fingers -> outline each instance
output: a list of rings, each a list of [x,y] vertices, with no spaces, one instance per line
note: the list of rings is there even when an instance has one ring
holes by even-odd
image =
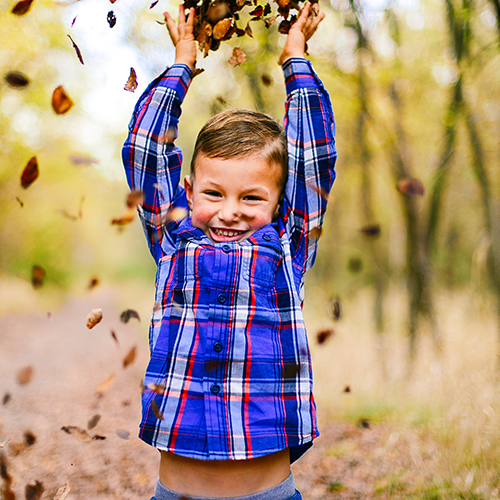
[[[325,13],[318,13],[318,10],[313,8],[310,2],[308,1],[301,12],[299,17],[296,23],[297,27],[301,30],[304,35],[306,41],[309,40],[316,30],[321,22],[325,17]]]
[[[167,25],[167,28],[171,39],[174,45],[175,46],[176,46],[179,40],[179,34],[177,26],[175,22],[168,12],[165,12],[164,15]]]

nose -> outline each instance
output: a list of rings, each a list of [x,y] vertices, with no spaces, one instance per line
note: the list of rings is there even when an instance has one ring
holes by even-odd
[[[240,214],[239,208],[237,202],[229,199],[226,199],[220,208],[219,213],[219,219],[227,224],[236,222],[239,218]]]

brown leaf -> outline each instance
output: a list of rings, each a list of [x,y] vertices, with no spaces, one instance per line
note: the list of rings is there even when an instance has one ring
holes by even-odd
[[[114,225],[123,226],[128,224],[132,222],[136,213],[135,209],[127,209],[117,218],[112,219],[111,224]]]
[[[130,432],[126,430],[122,429],[118,429],[117,431],[116,429],[116,433],[121,439],[128,440],[130,437]]]
[[[266,28],[268,28],[277,20],[278,16],[276,15],[269,17],[264,19],[265,24]]]
[[[315,184],[311,183],[307,184],[307,188],[313,191],[317,194],[322,198],[327,201],[329,200],[329,193],[321,187]]]
[[[53,91],[52,100],[52,106],[56,114],[64,114],[68,112],[74,104],[70,97],[67,94],[65,90],[61,84]]]
[[[90,442],[92,439],[92,435],[91,437],[87,430],[80,428],[76,426],[64,426],[60,429],[62,430],[69,434],[75,435],[78,439],[84,442]]]
[[[350,386],[348,385],[344,388],[343,392],[346,393],[350,393],[351,391]]]
[[[26,189],[37,179],[39,175],[39,171],[38,164],[36,156],[30,157],[30,159],[24,169],[21,176],[21,184],[22,188]]]
[[[250,25],[250,21],[249,21],[246,26],[244,31],[245,31],[246,34],[252,38],[253,38],[253,32]]]
[[[4,394],[2,401],[2,405],[6,405],[12,398],[11,394],[7,392],[7,393]]]
[[[32,266],[32,271],[31,282],[34,289],[38,289],[42,287],[44,279],[46,275],[46,274],[45,270],[41,267],[37,265]]]
[[[154,383],[148,383],[147,386],[147,388],[154,392],[158,394],[164,394],[165,390],[165,388],[163,385]]]
[[[87,429],[90,430],[94,428],[97,425],[101,418],[101,415],[97,414],[96,414],[88,421],[87,425]]]
[[[272,85],[272,78],[268,75],[266,74],[262,74],[261,76],[261,80],[263,84],[263,85],[268,86]]]
[[[156,0],[152,2],[149,8],[150,9],[154,8],[157,4],[158,4],[159,0]]]
[[[103,318],[102,308],[101,310],[97,308],[92,310],[88,313],[86,320],[86,325],[88,329],[92,329],[94,327],[99,323],[100,323]]]
[[[322,344],[335,333],[333,329],[325,329],[320,331],[316,334],[317,342],[318,344]]]
[[[216,40],[220,40],[224,38],[232,26],[233,20],[232,18],[227,18],[220,20],[213,28],[213,36]]]
[[[82,65],[84,65],[84,62],[82,54],[79,48],[70,35],[68,33],[67,37],[68,36],[72,43],[74,49],[79,60]]]
[[[14,500],[16,499],[16,495],[14,491],[10,489],[10,484],[4,484],[1,489],[2,499],[5,500]]]
[[[29,85],[30,81],[27,76],[22,73],[18,71],[11,71],[6,74],[4,78],[9,87],[17,89],[24,88]]]
[[[14,199],[19,203],[21,208],[25,207],[24,206],[24,205],[23,201],[18,197],[16,195]]]
[[[25,488],[25,494],[26,500],[38,500],[41,498],[44,491],[44,488],[42,483],[36,480],[34,485],[30,485],[32,484],[27,484]]]
[[[258,6],[250,12],[249,11],[249,15],[253,16],[260,17],[264,14],[264,7],[260,5]]]
[[[300,363],[286,363],[284,367],[283,376],[285,379],[294,378],[300,373]]]
[[[216,25],[220,21],[227,17],[231,12],[229,8],[227,3],[222,1],[218,2],[211,2],[207,10],[206,16],[208,20],[212,25]]]
[[[361,228],[360,231],[363,235],[371,238],[375,238],[379,236],[380,236],[381,230],[380,224],[371,224]]]
[[[233,50],[232,54],[228,61],[233,67],[235,67],[245,62],[247,58],[246,54],[240,49],[236,47]]]
[[[409,197],[416,196],[422,196],[426,193],[424,187],[419,180],[410,178],[405,178],[400,180],[397,184],[397,190],[402,194]]]
[[[96,277],[92,277],[87,287],[88,290],[92,290],[93,289],[97,286],[99,285],[99,279]]]
[[[322,230],[323,231],[321,227],[314,227],[316,228],[312,228],[309,234],[309,237],[314,240],[316,240],[320,238],[322,234]]]
[[[144,199],[144,192],[141,190],[132,190],[127,196],[126,200],[126,204],[128,208],[133,208],[135,209],[138,205],[142,203]]]
[[[134,92],[137,88],[138,84],[137,82],[137,78],[135,69],[132,66],[130,69],[130,74],[128,80],[123,89],[131,92]]]
[[[22,0],[18,2],[17,2],[12,9],[12,13],[19,16],[26,14],[30,9],[32,5],[33,1],[34,0]]]
[[[140,321],[140,319],[139,315],[135,310],[131,309],[126,309],[128,310],[123,311],[120,316],[120,320],[124,323],[128,323],[129,319],[135,318]]]
[[[331,302],[330,308],[330,312],[332,316],[335,320],[339,320],[341,318],[343,311],[343,307],[342,302],[338,299],[336,299]]]
[[[36,443],[37,437],[29,430],[24,433],[24,442],[27,447],[32,446]]]
[[[153,412],[155,416],[158,420],[164,420],[164,416],[162,411],[160,410],[158,405],[154,399],[151,403],[151,405]]]
[[[116,376],[113,374],[95,388],[97,393],[102,393],[108,390],[113,384],[115,380]]]
[[[111,29],[112,28],[116,25],[116,17],[113,11],[109,11],[107,15],[107,21]]]
[[[86,166],[99,163],[97,160],[89,156],[86,156],[74,154],[69,157],[69,160],[76,166]]]
[[[363,428],[368,429],[370,428],[370,421],[367,419],[366,419],[363,418],[358,421],[358,425]]]
[[[119,342],[115,332],[113,331],[115,330],[111,330],[111,335],[115,342],[119,345]]]
[[[26,366],[18,371],[17,378],[18,383],[21,385],[25,385],[29,383],[32,379],[34,372],[34,370],[32,366]]]
[[[123,368],[126,368],[135,361],[137,353],[137,347],[133,346],[123,360]]]
[[[66,483],[64,484],[58,488],[52,500],[64,500],[69,493],[71,489],[69,485]]]

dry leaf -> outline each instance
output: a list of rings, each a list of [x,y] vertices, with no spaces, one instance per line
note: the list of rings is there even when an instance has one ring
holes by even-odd
[[[147,388],[154,392],[158,394],[164,394],[165,390],[165,387],[162,385],[154,383],[148,383],[147,386]]]
[[[137,80],[136,73],[133,67],[131,67],[130,70],[130,74],[128,80],[123,89],[131,92],[134,92],[137,88],[138,84]]]
[[[126,430],[122,429],[118,429],[117,431],[116,429],[116,433],[121,439],[128,440],[130,436],[130,432]]]
[[[117,225],[122,226],[128,224],[133,220],[136,213],[135,209],[127,209],[117,218],[112,219],[111,224],[113,225]]]
[[[34,485],[30,485],[32,484],[27,484],[25,488],[25,496],[26,500],[38,500],[41,498],[44,491],[44,488],[42,483],[36,480]]]
[[[27,447],[32,446],[36,443],[37,439],[35,435],[30,431],[29,430],[24,433],[24,443]]]
[[[111,335],[115,342],[119,345],[119,342],[115,332],[113,331],[115,330],[111,330]]]
[[[110,27],[111,28],[113,28],[116,24],[116,17],[113,11],[109,11],[107,15],[107,20]]]
[[[88,421],[87,425],[87,429],[90,430],[96,426],[100,420],[102,415],[96,414]]]
[[[406,178],[400,180],[397,184],[397,188],[400,193],[406,196],[422,196],[426,193],[424,187],[420,181],[416,179]]]
[[[87,316],[86,321],[86,325],[88,329],[91,329],[98,324],[102,320],[103,316],[102,309],[92,309]]]
[[[17,376],[17,380],[20,385],[25,385],[29,383],[32,379],[34,372],[33,368],[32,366],[28,366],[19,370]]]
[[[69,485],[66,483],[64,484],[58,488],[53,498],[53,500],[64,500],[69,493],[71,489]]]
[[[13,7],[11,12],[16,15],[20,16],[26,14],[30,9],[32,5],[33,1],[34,0],[22,0],[17,3]]]
[[[32,266],[32,271],[31,282],[34,289],[38,289],[42,287],[44,278],[45,278],[46,274],[45,270],[41,267],[37,265]]]
[[[286,379],[295,378],[300,372],[300,363],[288,363],[284,365],[283,376]]]
[[[60,85],[53,91],[52,100],[52,106],[56,114],[64,114],[68,112],[71,108],[73,106],[73,102],[66,92],[62,85]]]
[[[131,318],[135,318],[140,321],[140,319],[139,315],[135,310],[131,309],[126,309],[128,310],[123,311],[120,316],[120,320],[124,323],[128,323],[128,322]]]
[[[137,353],[137,347],[133,346],[123,360],[123,368],[126,368],[135,361]]]
[[[28,162],[23,171],[21,177],[21,186],[26,189],[37,179],[39,175],[39,171],[38,164],[36,156],[33,156]]]
[[[18,197],[16,195],[14,199],[19,203],[21,208],[25,207],[24,206],[24,205],[23,201]]]
[[[322,234],[322,228],[320,227],[314,227],[316,228],[312,228],[309,234],[309,237],[314,240],[316,240],[320,238]]]
[[[335,320],[339,320],[341,318],[343,311],[343,306],[340,300],[338,299],[334,299],[336,300],[333,300],[330,306],[330,312],[332,316]]]
[[[73,27],[75,23],[78,16],[75,16],[72,21],[71,25],[71,29]]]
[[[28,86],[30,82],[27,76],[22,73],[18,71],[11,71],[6,74],[4,78],[7,84],[12,88],[18,89]]]
[[[379,236],[381,232],[381,229],[379,224],[371,224],[361,228],[360,231],[363,235],[369,237],[374,238]]]
[[[1,489],[2,499],[5,500],[15,500],[16,496],[13,490],[12,491],[9,484],[4,484]]]
[[[74,165],[79,166],[85,166],[99,163],[96,159],[92,158],[92,157],[74,154],[69,157],[69,159]]]
[[[151,405],[153,412],[155,416],[158,420],[164,420],[164,416],[162,411],[160,410],[158,405],[155,400],[152,400]]]
[[[92,277],[87,287],[88,290],[92,290],[94,288],[99,285],[99,279],[96,277]]]
[[[344,388],[343,392],[346,393],[350,393],[351,391],[350,386],[348,385]]]
[[[232,18],[227,18],[220,20],[213,28],[213,36],[216,40],[220,40],[224,38],[232,26],[233,20]]]
[[[335,333],[333,329],[325,329],[320,331],[316,334],[317,344],[322,344]]]
[[[60,429],[62,430],[69,434],[73,434],[74,435],[79,439],[84,442],[90,442],[92,439],[92,435],[91,437],[85,429],[80,428],[76,426],[64,426]]]
[[[4,394],[2,401],[2,405],[6,405],[12,398],[11,394],[7,392],[7,393]]]
[[[149,8],[150,9],[154,8],[157,4],[158,4],[159,0],[154,0],[156,1],[153,1]]]
[[[128,208],[135,208],[140,204],[143,202],[144,196],[144,192],[141,190],[132,190],[128,195],[126,199],[126,204]]]
[[[272,78],[268,75],[266,74],[262,74],[261,76],[261,80],[263,84],[263,85],[268,86],[272,85]]]
[[[232,55],[229,59],[228,62],[234,67],[235,67],[245,62],[247,58],[246,54],[240,49],[236,47],[234,48],[233,49]]]
[[[113,384],[116,378],[114,374],[113,374],[95,388],[97,393],[102,393],[108,390]]]
[[[79,48],[70,35],[67,35],[71,41],[74,49],[79,60],[82,65],[84,65],[84,62],[82,54]]]

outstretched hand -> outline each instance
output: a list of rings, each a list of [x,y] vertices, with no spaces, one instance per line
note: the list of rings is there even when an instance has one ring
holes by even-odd
[[[168,12],[164,13],[168,31],[171,39],[175,47],[176,51],[175,63],[179,63],[186,64],[192,70],[194,69],[196,60],[196,44],[193,33],[193,28],[195,12],[194,8],[190,9],[187,21],[186,19],[184,6],[180,4],[179,11],[179,17],[177,25]]]
[[[284,48],[278,60],[278,64],[282,65],[289,59],[293,57],[303,58],[305,55],[306,42],[310,39],[316,30],[320,22],[324,19],[325,15],[323,12],[318,14],[312,9],[311,2],[307,1],[297,20],[292,26],[289,31]]]

